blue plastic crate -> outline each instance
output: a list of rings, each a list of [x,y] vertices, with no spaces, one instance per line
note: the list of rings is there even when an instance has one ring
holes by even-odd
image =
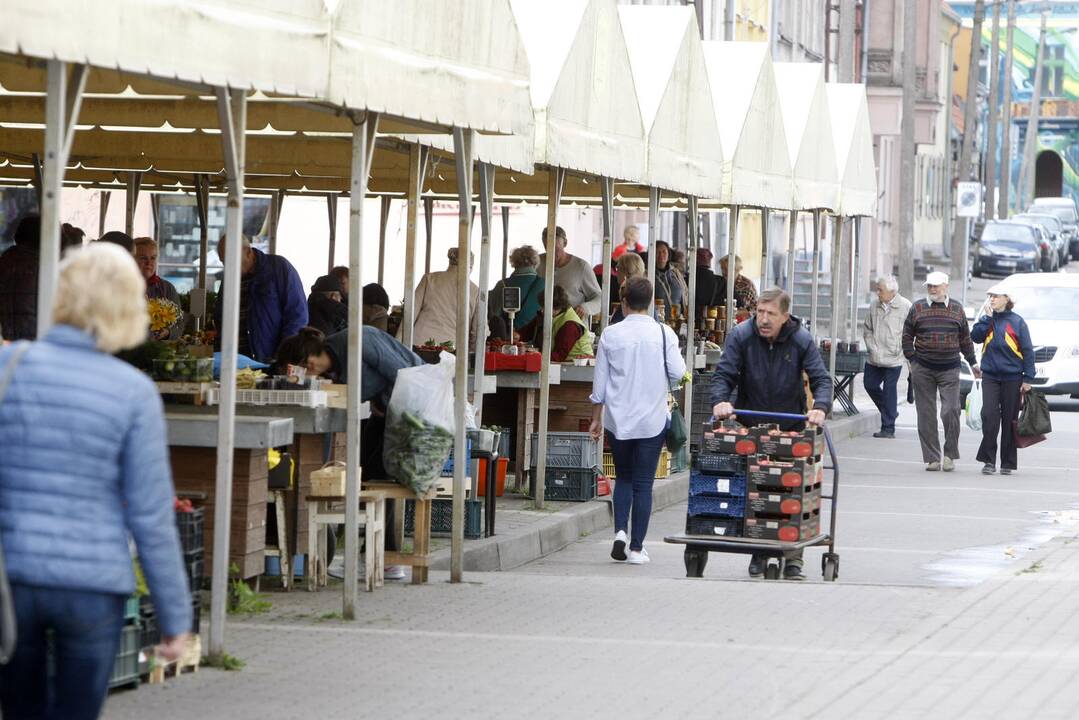
[[[746,501],[744,497],[740,498],[730,496],[722,497],[703,495],[690,495],[688,505],[688,516],[703,516],[740,518],[744,517]]]
[[[453,477],[455,465],[453,451],[451,446],[450,454],[442,469],[441,476],[444,477]],[[466,439],[466,454],[470,459],[471,455],[471,440]],[[466,476],[468,471],[466,468]]]
[[[710,475],[693,470],[690,475],[690,483],[689,492],[691,496],[729,496],[745,498],[747,490],[747,481],[745,475],[736,475],[727,477]]]
[[[744,474],[746,470],[746,461],[744,456],[722,453],[698,452],[695,459],[694,467],[701,472],[713,474]]]

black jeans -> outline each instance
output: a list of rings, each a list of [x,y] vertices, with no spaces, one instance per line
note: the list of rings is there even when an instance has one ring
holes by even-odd
[[[5,719],[36,718],[74,720],[97,718],[103,705],[120,642],[125,596],[121,594],[39,587],[12,583],[12,589],[18,636],[14,656],[8,665],[0,667],[0,711]]]
[[[898,367],[880,367],[867,363],[864,370],[863,384],[868,394],[881,414],[881,432],[894,432],[898,413],[897,406],[897,384],[902,368]]]
[[[982,381],[983,405],[981,412],[983,438],[975,459],[981,462],[996,465],[997,453],[997,436],[1000,435],[1000,468],[1017,470],[1017,453],[1012,424],[1018,417],[1021,380],[1000,381],[983,376]]]

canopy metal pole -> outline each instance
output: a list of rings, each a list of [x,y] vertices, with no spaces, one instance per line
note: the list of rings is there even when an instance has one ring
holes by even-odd
[[[156,243],[160,243],[160,221],[159,217],[160,205],[160,196],[156,193],[152,193],[149,195],[151,204],[151,218],[153,222],[153,238]]]
[[[43,169],[41,159],[39,153],[32,153],[32,159],[34,175],[33,183],[36,195],[36,199],[39,209],[43,206],[42,197],[43,175]]]
[[[830,360],[829,369],[834,384],[836,375],[835,371],[838,340],[840,336],[839,327],[841,315],[841,300],[836,294],[839,289],[839,279],[842,267],[843,239],[843,233],[844,217],[836,216],[834,220],[834,231],[832,247],[832,260],[831,264],[832,286],[830,330],[831,344],[829,355]]]
[[[455,367],[454,399],[456,422],[454,445],[454,456],[457,460],[454,465],[452,507],[450,583],[460,583],[463,577],[463,546],[464,536],[465,474],[470,465],[467,452],[465,423],[468,371],[468,360],[470,273],[470,241],[472,216],[473,152],[476,131],[453,127],[453,137],[459,205],[458,209],[459,223],[457,277],[458,287],[457,321],[455,346],[458,350]]]
[[[51,310],[57,282],[60,253],[61,204],[63,181],[88,72],[86,65],[72,65],[70,78],[67,63],[49,59],[47,66],[46,124],[44,150],[45,161],[39,205],[41,219],[38,286],[37,338],[43,337],[51,324]]]
[[[379,116],[375,113],[366,113],[364,120],[353,125],[350,177],[349,226],[349,264],[348,345],[350,350],[348,356],[346,467],[345,512],[345,565],[342,614],[345,619],[354,620],[358,589],[358,532],[359,496],[361,485],[361,398],[363,337],[361,295],[363,264],[364,208]]]
[[[739,206],[731,206],[730,211],[728,250],[726,275],[725,279],[726,287],[726,315],[724,345],[726,341],[726,334],[734,327],[736,311],[734,296],[735,284],[737,277],[736,264],[738,237],[738,222],[740,210]]]
[[[228,191],[226,218],[226,236],[232,241],[227,243],[223,271],[220,394],[217,435],[217,449],[209,644],[210,655],[223,653],[228,590],[229,554],[231,526],[234,435],[241,267],[245,157],[246,95],[245,91],[215,87]]]
[[[206,289],[208,242],[208,196],[209,186],[208,179],[205,175],[197,174],[194,176],[196,208],[199,219],[200,247],[198,278],[198,289]]]
[[[329,273],[335,265],[336,236],[337,218],[337,206],[338,196],[334,193],[330,193],[326,194],[329,228],[329,237],[327,267],[327,273]],[[355,202],[350,198],[350,204]]]
[[[271,194],[270,220],[269,227],[269,253],[276,255],[278,246],[278,229],[284,200],[287,193],[286,189],[279,189]]]
[[[602,176],[599,180],[601,191],[601,208],[603,235],[602,248],[602,259],[603,267],[601,289],[600,336],[606,330],[610,317],[611,293],[612,288],[611,263],[613,228],[613,179]]]
[[[509,230],[510,208],[504,205],[501,209],[503,236],[502,265],[502,279],[504,280],[509,274],[508,268],[509,248]]]
[[[377,281],[380,286],[384,285],[385,263],[386,235],[388,222],[391,206],[391,197],[382,195],[380,209],[379,246]]]
[[[770,215],[770,211],[766,208],[762,208],[760,212],[761,226],[761,282],[760,289],[762,292],[770,286],[769,281],[770,271],[770,240],[768,226]]]
[[[820,279],[820,255],[821,233],[823,229],[821,219],[821,209],[813,210],[813,222],[812,273],[810,327],[814,338],[819,337],[817,324],[819,303],[818,299]]]
[[[407,191],[405,269],[402,326],[401,336],[403,344],[410,349],[415,344],[413,338],[415,313],[414,309],[416,281],[415,275],[416,265],[416,245],[420,196],[429,150],[417,143],[410,145],[409,158],[409,182]]]
[[[695,301],[697,286],[697,249],[700,245],[699,230],[699,224],[698,197],[688,196],[688,224],[687,243],[688,283],[687,316],[684,320],[687,326],[686,361],[690,379],[684,386],[683,414],[689,413],[692,418],[693,377],[695,376],[696,362],[695,324],[696,320]]]
[[[425,231],[426,229],[425,248],[425,256],[424,271],[425,275],[431,273],[431,260],[433,232],[433,208],[434,198],[425,196],[424,201]]]
[[[101,191],[99,194],[99,204],[98,237],[102,236],[105,232],[106,215],[111,197],[111,191]]]
[[[476,312],[477,321],[473,375],[474,379],[473,402],[476,413],[476,425],[482,427],[485,368],[486,334],[488,307],[488,290],[489,284],[495,166],[485,163],[478,163],[480,188],[479,193],[480,204],[481,236],[478,305]]]
[[[797,228],[799,215],[797,210],[791,210],[789,214],[788,243],[786,263],[786,281],[787,291],[790,295],[793,302],[793,297],[795,290],[794,275],[795,277],[795,260]]]
[[[858,273],[860,257],[859,241],[860,237],[860,218],[852,217],[849,222],[852,229],[850,252],[850,322],[847,338],[849,342],[853,342],[857,335],[858,281]]]
[[[533,509],[542,510],[544,506],[549,417],[551,352],[553,344],[552,332],[554,275],[557,240],[556,239],[557,215],[565,178],[565,170],[551,166],[548,170],[548,206],[546,238],[546,256],[544,266],[544,293],[542,362],[541,366],[538,438],[533,481],[534,485]]]
[[[649,187],[648,226],[649,230],[647,267],[647,276],[654,289],[656,282],[656,250],[659,232],[659,219],[660,189],[656,187]],[[655,315],[655,291],[649,307],[650,314]],[[669,308],[665,308],[665,313],[669,312]],[[666,320],[666,315],[661,320]]]
[[[125,201],[125,233],[130,236],[134,237],[134,216],[136,211],[140,193],[141,186],[142,172],[132,171],[127,174],[126,192]]]

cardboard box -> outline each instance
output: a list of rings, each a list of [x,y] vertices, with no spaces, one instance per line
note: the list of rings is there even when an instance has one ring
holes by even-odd
[[[823,465],[816,458],[775,460],[762,455],[755,455],[747,458],[747,477],[751,489],[780,489],[788,491],[819,485],[823,482]]]
[[[703,423],[700,453],[751,455],[757,453],[757,441],[753,436],[750,429],[741,427],[723,427],[713,428],[710,423]]]
[[[820,534],[820,513],[819,509],[811,513],[802,514],[797,520],[789,519],[763,518],[747,518],[744,522],[744,536],[748,538],[777,541],[791,543],[812,539]]]
[[[798,493],[787,493],[775,491],[751,491],[747,493],[746,512],[746,518],[758,517],[763,515],[774,516],[782,515],[787,516],[799,516],[819,509],[821,501],[820,485],[806,494]]]
[[[762,425],[752,428],[751,434],[757,448],[757,453],[777,458],[805,458],[818,457],[823,453],[825,443],[822,429],[818,427],[808,428],[802,431],[780,431],[777,425]]]

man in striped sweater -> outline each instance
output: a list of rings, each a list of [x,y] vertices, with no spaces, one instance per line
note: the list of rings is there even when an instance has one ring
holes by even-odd
[[[904,354],[909,363],[916,404],[919,437],[924,462],[928,471],[953,471],[955,460],[959,458],[958,441],[960,430],[959,373],[962,354],[970,365],[975,377],[981,377],[963,305],[948,297],[948,276],[941,272],[930,272],[926,280],[927,298],[919,300],[912,305],[904,325],[902,342]],[[936,421],[936,398],[939,393],[941,401],[941,418],[944,426],[945,440],[942,456]]]

